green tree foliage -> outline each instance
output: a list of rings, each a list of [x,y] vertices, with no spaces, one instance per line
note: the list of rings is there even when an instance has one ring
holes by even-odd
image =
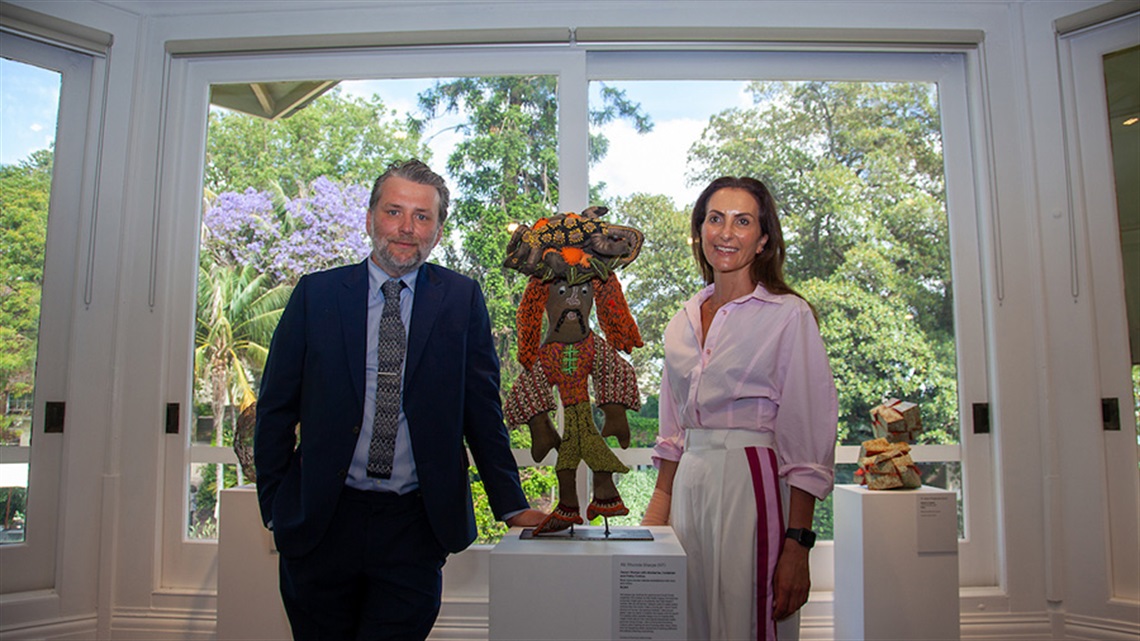
[[[840,438],[855,444],[870,436],[869,411],[883,396],[895,396],[921,403],[927,442],[956,442],[958,427],[952,288],[938,108],[933,85],[918,83],[751,83],[754,107],[722,111],[711,119],[701,138],[690,149],[690,182],[701,185],[720,175],[750,175],[765,181],[778,200],[789,255],[787,269],[790,282],[816,306],[840,395]]]
[[[420,95],[420,107],[429,119],[445,113],[461,113],[464,119],[457,129],[465,137],[458,143],[447,162],[447,170],[454,179],[453,192],[456,196],[449,221],[459,240],[447,250],[449,265],[476,279],[483,287],[505,381],[513,381],[520,369],[515,359],[515,314],[526,280],[523,275],[502,267],[511,222],[530,222],[552,213],[558,200],[557,79],[552,76],[512,76],[508,77],[476,77],[442,81]]]
[[[492,544],[498,542],[507,532],[508,526],[494,517],[484,485],[472,468],[469,476],[478,534],[475,544]]]
[[[616,476],[617,487],[623,501],[629,510],[629,514],[609,519],[609,525],[614,526],[639,526],[651,498],[657,479],[657,469],[652,467],[631,469],[630,472]],[[604,520],[598,516],[591,524],[600,525]]]
[[[627,98],[624,90],[620,90],[599,82],[599,106],[590,112],[590,123],[594,132],[590,134],[589,147],[589,161],[591,165],[604,158],[609,149],[609,141],[605,136],[597,132],[600,126],[618,119],[628,120],[639,134],[647,133],[653,130],[654,125],[650,117],[642,111],[639,104],[631,101]]]
[[[1140,364],[1135,364],[1132,368],[1131,373],[1133,386],[1134,410],[1134,415],[1137,434],[1137,441],[1140,445]]]
[[[226,464],[224,465],[202,465],[200,469],[201,479],[197,492],[193,495],[192,503],[193,515],[191,519],[191,529],[190,534],[192,538],[216,538],[218,524],[217,515],[220,490],[238,486],[238,466]],[[222,488],[217,484],[217,468],[223,468],[223,479]]]
[[[252,407],[256,400],[255,381],[263,369],[271,338],[291,291],[291,286],[273,284],[272,275],[250,266],[220,266],[206,259],[199,266],[198,294],[194,357],[195,390],[208,400],[213,420],[215,446],[231,445],[235,436],[236,420],[241,411]],[[216,536],[211,528],[216,519],[218,471],[212,466],[202,466],[202,481],[194,498],[194,512],[190,524],[191,536]],[[224,487],[231,487],[237,483],[235,466],[234,479]],[[227,411],[227,407],[236,407],[238,411]]]
[[[27,487],[5,487],[0,489],[0,510],[3,510],[3,519],[0,525],[4,530],[21,529],[26,519],[27,503]]]
[[[7,415],[8,398],[31,394],[33,389],[44,265],[44,259],[53,157],[51,150],[41,150],[32,153],[27,159],[15,165],[0,166],[0,413],[0,430],[6,439],[19,436],[7,433],[13,422],[21,417]]]
[[[660,195],[636,194],[619,200],[614,203],[615,215],[621,223],[641,230],[646,237],[638,259],[618,273],[632,311],[646,346],[633,351],[631,359],[638,373],[639,386],[643,395],[656,393],[660,384],[660,375],[664,354],[663,343],[664,331],[670,319],[703,284],[688,243],[690,212],[677,208],[669,197]]]
[[[395,112],[387,108],[378,95],[368,100],[344,95],[335,88],[285,120],[272,121],[236,112],[214,110],[210,111],[204,186],[208,192],[243,192],[248,188],[264,191],[280,190],[286,199],[307,195],[307,189],[318,178],[324,176],[347,183],[370,186],[391,162],[414,157],[429,161],[430,152],[417,133],[395,118]]]
[[[214,269],[204,262],[199,268],[198,313],[195,337],[195,372],[198,379],[210,381],[211,399],[216,423],[221,420],[227,404],[238,403],[246,405],[254,399],[251,367],[258,372],[263,368],[270,340],[291,291],[291,287],[270,285],[270,276],[251,267],[223,269]]]
[[[508,528],[505,523],[496,519],[491,509],[488,496],[476,468],[472,467],[469,472],[478,536],[475,544],[495,544],[506,534]],[[521,485],[531,507],[544,511],[551,511],[557,500],[557,481],[552,465],[543,467],[526,467],[519,470]]]
[[[630,447],[654,447],[659,430],[659,422],[657,417],[650,417],[631,412],[627,412],[631,435],[631,440]]]
[[[527,466],[519,469],[521,485],[530,506],[541,511],[550,511],[557,501],[557,478],[552,466]],[[473,502],[479,534],[476,544],[493,544],[498,542],[508,529],[504,523],[496,519],[492,511],[483,485],[479,478],[477,467],[472,466],[469,470],[469,476],[471,480]],[[509,431],[510,444],[512,448],[528,450],[531,444],[529,432],[523,428]]]

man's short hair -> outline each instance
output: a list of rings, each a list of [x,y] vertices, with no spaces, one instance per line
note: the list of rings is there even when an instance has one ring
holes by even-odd
[[[395,162],[389,165],[385,172],[379,176],[375,182],[371,192],[368,211],[372,211],[379,200],[383,184],[388,178],[397,177],[419,184],[430,186],[435,188],[439,197],[439,209],[438,213],[439,223],[441,227],[447,219],[450,196],[444,178],[430,169],[426,164],[417,159],[410,159],[402,162]]]

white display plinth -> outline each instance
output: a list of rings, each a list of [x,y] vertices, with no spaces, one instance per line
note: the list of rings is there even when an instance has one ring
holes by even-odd
[[[293,638],[282,603],[278,586],[278,558],[271,534],[261,523],[256,488],[247,486],[222,490],[221,495],[218,543],[217,638],[229,641],[243,640],[288,639]]]
[[[834,599],[835,635],[836,640],[902,640],[911,641],[960,639],[957,536],[958,529],[956,496],[954,492],[930,487],[908,490],[872,491],[857,485],[838,485],[834,493],[834,527],[835,588]]]
[[[580,639],[614,640],[629,639],[684,639],[686,635],[686,561],[684,552],[670,526],[644,528],[653,533],[654,541],[521,539],[522,528],[514,528],[492,549],[490,563],[490,636],[491,640]]]

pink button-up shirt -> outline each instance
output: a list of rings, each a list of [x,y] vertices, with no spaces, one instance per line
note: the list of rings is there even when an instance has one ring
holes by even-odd
[[[654,458],[676,461],[682,456],[686,429],[739,429],[774,433],[780,475],[789,485],[800,488],[821,499],[830,493],[834,484],[834,450],[837,432],[837,400],[835,384],[818,327],[808,303],[793,295],[772,295],[760,284],[754,291],[723,306],[715,315],[702,347],[700,306],[714,291],[711,285],[692,297],[670,322],[665,333],[665,363],[660,392],[659,431]]]

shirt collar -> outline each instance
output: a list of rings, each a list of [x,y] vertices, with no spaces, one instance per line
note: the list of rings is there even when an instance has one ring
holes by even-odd
[[[366,260],[368,266],[369,280],[369,294],[370,300],[379,298],[381,285],[392,278],[381,269],[369,256]],[[415,284],[421,267],[400,277],[409,291],[414,297],[415,291]]]
[[[783,300],[781,296],[771,293],[765,288],[763,284],[758,283],[753,291],[750,295],[750,297],[766,302],[778,304],[782,304]]]
[[[689,299],[683,308],[694,331],[700,331],[701,323],[701,315],[700,308],[702,303],[711,296],[714,290],[714,284],[709,284],[694,297]],[[767,291],[763,285],[758,283],[752,292],[733,301],[728,305],[741,304],[754,300],[762,303],[767,302],[777,304],[782,304],[782,298]]]
[[[758,283],[752,292],[731,302],[743,302],[747,300],[755,299],[763,302],[767,302],[781,305],[783,301],[781,296],[773,294],[766,289],[763,284]],[[709,284],[698,293],[696,300],[698,306],[711,296],[714,290],[714,285]]]

